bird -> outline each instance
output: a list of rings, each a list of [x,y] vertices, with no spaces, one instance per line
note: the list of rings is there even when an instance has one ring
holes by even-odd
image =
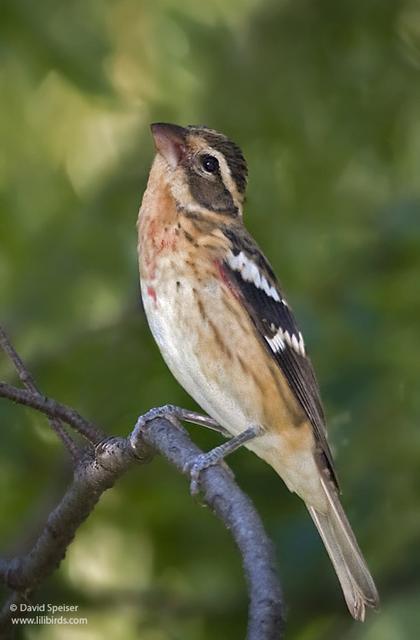
[[[170,371],[185,390],[209,416],[208,426],[217,425],[231,439],[201,457],[196,466],[198,472],[219,461],[242,444],[271,466],[290,490],[303,500],[324,544],[338,578],[348,608],[354,619],[364,621],[366,607],[378,609],[379,597],[375,584],[340,501],[340,491],[332,454],[327,438],[326,423],[319,388],[303,337],[291,308],[268,260],[244,225],[243,212],[248,174],[247,163],[239,146],[222,133],[205,126],[153,123],[151,129],[156,151],[138,216],[138,253],[142,301],[151,332]]]

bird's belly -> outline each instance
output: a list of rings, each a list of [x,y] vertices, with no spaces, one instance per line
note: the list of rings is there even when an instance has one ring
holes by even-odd
[[[236,339],[245,344],[246,336],[237,336],[237,327],[232,327],[233,319],[229,320],[229,314],[223,304],[223,291],[216,281],[195,291],[187,279],[178,274],[175,278],[154,279],[152,286],[145,281],[141,281],[142,299],[150,328],[165,361],[174,376],[194,400],[210,415],[234,435],[239,433],[256,420],[255,412],[249,405],[249,381],[243,380],[242,385],[237,383],[241,373],[232,342],[232,334],[236,334]]]

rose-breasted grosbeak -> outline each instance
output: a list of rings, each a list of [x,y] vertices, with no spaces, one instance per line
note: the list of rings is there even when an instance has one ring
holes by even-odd
[[[182,127],[170,124],[155,124],[151,127],[157,151],[139,214],[139,256],[142,297],[150,328],[166,362],[175,377],[195,400],[233,439],[208,454],[200,461],[199,468],[213,464],[243,443],[274,468],[289,488],[303,499],[324,543],[338,577],[349,609],[354,618],[364,620],[365,606],[376,607],[379,600],[375,586],[339,500],[337,479],[327,438],[324,415],[314,372],[306,352],[303,337],[269,263],[243,225],[242,210],[247,180],[247,165],[239,147],[222,134],[202,126]]]

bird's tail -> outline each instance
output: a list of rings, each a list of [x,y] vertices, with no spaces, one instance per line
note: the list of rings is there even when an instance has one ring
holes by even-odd
[[[325,476],[321,473],[321,481],[327,500],[327,509],[324,514],[308,504],[307,507],[322,539],[333,565],[342,588],[347,605],[352,616],[357,620],[363,621],[365,616],[365,607],[377,608],[379,604],[379,597],[376,587],[340,502],[336,489]]]

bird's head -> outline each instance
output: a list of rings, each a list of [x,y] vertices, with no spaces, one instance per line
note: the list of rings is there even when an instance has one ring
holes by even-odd
[[[247,181],[247,165],[240,148],[221,133],[203,126],[194,126],[182,127],[174,124],[156,123],[151,125],[151,129],[157,152],[157,169],[162,172],[179,207],[187,212],[207,212],[228,214],[234,216],[241,216]]]

